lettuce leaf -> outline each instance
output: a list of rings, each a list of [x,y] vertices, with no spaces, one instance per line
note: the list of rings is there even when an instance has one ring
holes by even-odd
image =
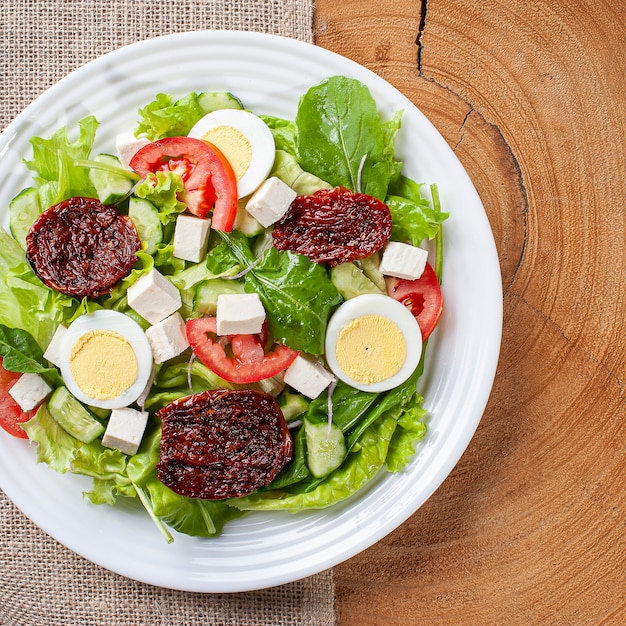
[[[403,175],[397,182],[390,187],[390,195],[385,199],[392,215],[393,225],[391,239],[397,241],[408,241],[418,247],[424,238],[433,239],[440,232],[442,223],[449,217],[448,213],[439,210],[433,206],[429,200],[421,195],[421,185]]]
[[[400,113],[387,123],[382,121],[377,110],[377,105],[367,86],[357,80],[341,76],[333,76],[313,87],[301,98],[296,117],[298,162],[302,168],[334,186],[343,186],[357,192],[366,193],[384,201],[389,184],[398,177],[402,165],[393,158],[395,136],[400,126]]]
[[[341,466],[318,484],[313,490],[302,493],[291,494],[273,491],[260,491],[245,497],[228,501],[231,505],[242,510],[287,510],[295,512],[305,509],[315,509],[324,508],[344,500],[355,493],[373,478],[384,465],[389,443],[398,424],[393,417],[384,417],[368,427],[361,435],[357,444]]]
[[[70,317],[79,305],[77,300],[47,288],[34,273],[26,260],[24,251],[19,245],[4,229],[0,227],[0,323],[10,328],[21,328],[34,337],[40,347],[46,348],[59,323]]]
[[[93,147],[97,128],[99,124],[95,117],[88,116],[78,121],[79,134],[76,140],[72,142],[68,137],[67,127],[63,127],[58,130],[48,139],[34,137],[30,140],[33,148],[33,160],[24,160],[25,165],[36,173],[35,180],[39,192],[41,207],[44,209],[73,196],[98,197],[89,177],[89,168],[75,167],[75,161],[88,159]]]
[[[157,94],[154,100],[138,111],[141,119],[135,130],[135,136],[145,135],[151,141],[170,136],[186,136],[195,123],[205,114],[198,101],[196,92],[192,92],[175,101],[171,95],[162,93]]]

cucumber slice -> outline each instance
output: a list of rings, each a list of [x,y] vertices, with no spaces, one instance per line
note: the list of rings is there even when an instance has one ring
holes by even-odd
[[[229,92],[204,92],[198,95],[198,103],[204,114],[217,110],[224,109],[243,109],[243,105],[239,99]]]
[[[203,315],[215,315],[217,307],[217,300],[220,294],[240,294],[245,293],[243,283],[236,280],[232,280],[216,278],[201,282],[196,289],[194,300],[193,313],[199,313]]]
[[[25,238],[31,226],[41,213],[41,208],[38,190],[32,187],[23,190],[16,196],[11,201],[9,205],[9,225],[11,233],[21,246],[25,249],[26,247]]]
[[[337,265],[331,269],[331,281],[343,297],[347,300],[363,294],[382,294],[383,292],[353,263],[348,262]]]
[[[129,194],[133,186],[133,182],[129,177],[99,169],[93,168],[89,170],[89,177],[96,190],[99,201],[106,205],[110,205],[117,204]],[[103,164],[118,168],[123,168],[118,158],[112,155],[106,154],[99,154],[92,160]]]
[[[60,387],[55,390],[48,403],[48,410],[53,417],[65,431],[80,441],[86,443],[90,443],[104,432],[105,428],[65,387]]]
[[[345,440],[341,429],[334,424],[329,425],[325,423],[312,423],[305,419],[304,422],[307,447],[307,464],[313,476],[317,478],[322,478],[341,465],[346,455],[346,449]]]
[[[287,423],[290,423],[307,411],[310,403],[309,400],[302,395],[297,393],[293,393],[285,391],[276,399]]]
[[[131,197],[129,200],[129,217],[136,227],[140,240],[145,243],[145,252],[148,254],[154,254],[157,245],[163,241],[163,230],[157,209],[150,201],[141,198]]]
[[[240,232],[248,237],[253,237],[264,231],[264,228],[241,204],[238,208],[234,223],[233,224],[233,229]]]

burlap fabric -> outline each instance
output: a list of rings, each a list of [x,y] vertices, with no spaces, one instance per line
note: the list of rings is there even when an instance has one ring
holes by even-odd
[[[148,626],[329,625],[335,623],[332,572],[328,571],[299,582],[255,592],[232,594],[193,594],[158,588],[126,579],[88,562],[57,543],[34,525],[0,491],[0,624],[8,626],[71,626],[75,625]],[[28,104],[49,86],[80,65],[118,47],[157,35],[200,29],[233,29],[273,33],[313,42],[313,0],[0,0],[0,130],[4,127]]]

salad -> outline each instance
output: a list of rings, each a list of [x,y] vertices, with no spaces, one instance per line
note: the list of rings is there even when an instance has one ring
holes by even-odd
[[[17,437],[26,437],[37,444],[37,459],[57,471],[88,475],[94,487],[84,495],[93,503],[114,505],[118,498],[137,498],[169,542],[171,529],[194,536],[217,536],[227,522],[251,510],[299,510],[326,507],[352,496],[382,469],[397,473],[407,464],[426,431],[425,412],[415,386],[423,368],[425,345],[441,314],[442,213],[434,185],[427,200],[419,184],[405,176],[393,150],[402,115],[382,121],[368,88],[357,80],[334,75],[302,95],[295,121],[247,112],[235,95],[222,93],[159,94],[139,112],[133,137],[120,144],[117,156],[92,153],[99,121],[90,116],[79,121],[77,140],[68,139],[69,129],[61,128],[50,138],[32,138],[33,157],[24,164],[35,173],[33,186],[19,193],[10,205],[10,233],[0,229],[0,376],[1,427]],[[276,408],[276,421],[267,426],[265,408],[255,432],[289,433],[279,438],[283,453],[257,483],[216,496],[178,488],[185,480],[165,479],[164,449],[176,456],[179,431],[166,430],[181,424],[179,408],[191,397],[204,404],[224,395],[219,391],[254,395]],[[107,229],[86,228],[87,249],[99,252],[77,282],[70,247],[58,244],[60,224],[72,214],[72,227],[62,226],[67,237],[102,214],[100,207],[116,207],[114,238]],[[88,335],[96,353],[105,345],[115,355],[144,355],[122,389],[112,393],[105,382],[112,370],[117,378],[129,359],[121,356],[94,382],[89,357],[79,365],[74,343]],[[362,359],[363,336],[383,338],[375,359]],[[418,251],[425,239],[436,242],[432,267]],[[205,453],[209,443],[200,422],[190,429]],[[406,353],[397,365],[386,365],[404,339]],[[187,446],[185,468],[201,466],[206,478],[209,462],[190,463]],[[126,250],[134,235],[117,238],[131,224],[138,242]],[[250,455],[232,462],[237,471],[250,465]],[[123,253],[130,268],[114,272]],[[220,453],[234,441],[220,442],[210,454]],[[109,432],[114,419],[123,422]],[[346,327],[358,337],[350,341]]]

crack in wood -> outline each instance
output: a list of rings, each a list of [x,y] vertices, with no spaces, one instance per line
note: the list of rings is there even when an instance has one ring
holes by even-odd
[[[422,0],[420,7],[420,16],[417,35],[415,41],[417,48],[417,64],[418,76],[448,91],[468,106],[468,110],[458,130],[460,137],[452,149],[455,154],[464,137],[464,128],[472,113],[476,113],[495,130],[509,154],[518,178],[519,187],[523,197],[524,206],[521,215],[523,226],[523,240],[519,256],[508,284],[503,286],[503,295],[506,295],[511,287],[522,264],[527,246],[528,230],[527,218],[529,210],[529,201],[522,171],[518,159],[498,126],[488,121],[480,112],[475,110],[474,106],[449,86],[438,81],[431,77],[426,75],[424,68],[424,45],[423,40],[427,24],[428,4],[429,0]]]

